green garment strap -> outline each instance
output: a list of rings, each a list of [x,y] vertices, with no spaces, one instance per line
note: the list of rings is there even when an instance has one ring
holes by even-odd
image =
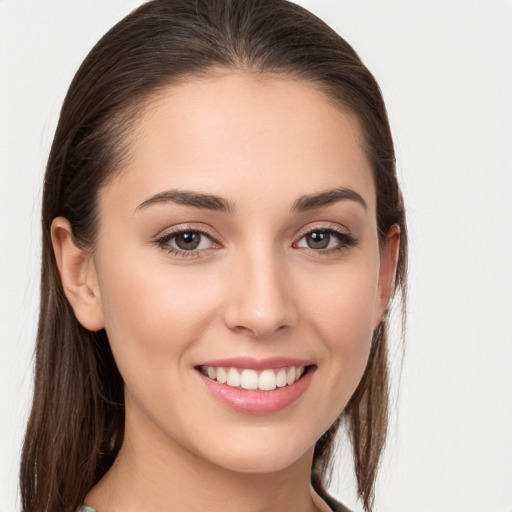
[[[91,507],[84,505],[80,507],[79,507],[77,511],[78,512],[97,512],[96,510]]]

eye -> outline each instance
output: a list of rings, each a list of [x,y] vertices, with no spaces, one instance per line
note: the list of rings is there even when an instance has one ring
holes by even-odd
[[[321,228],[312,230],[304,234],[294,245],[296,247],[310,249],[317,251],[328,251],[332,249],[336,250],[346,248],[356,244],[356,239],[349,234],[332,228]]]
[[[211,241],[209,237],[202,233],[195,231],[183,231],[185,232],[180,232],[174,235],[169,242],[178,249],[187,251],[189,250],[204,249],[208,247]]]
[[[303,236],[299,242],[298,247],[306,246],[312,249],[326,249],[332,247],[337,240],[330,233],[326,231],[313,231]],[[303,241],[303,244],[300,243]]]
[[[217,247],[221,247],[208,234],[199,230],[189,229],[184,229],[180,230],[176,230],[166,234],[154,241],[156,244],[163,249],[178,256],[188,256],[197,255],[201,251]]]

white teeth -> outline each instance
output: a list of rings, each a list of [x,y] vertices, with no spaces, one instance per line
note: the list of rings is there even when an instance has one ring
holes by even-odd
[[[258,373],[254,370],[248,369],[244,369],[241,374],[240,384],[243,389],[249,390],[253,390],[258,389],[259,381]]]
[[[230,368],[227,375],[227,385],[233,387],[239,387],[241,382],[241,379],[240,374],[236,369],[232,368]]]
[[[222,368],[217,368],[216,371],[216,380],[220,383],[224,384],[227,380],[227,376],[226,371]]]
[[[286,370],[282,368],[283,369],[280,369],[276,376],[276,386],[279,387],[283,387],[287,385],[287,375]]]
[[[210,378],[222,384],[226,384],[231,387],[240,387],[247,390],[253,390],[270,391],[290,385],[297,381],[304,373],[306,367],[292,367],[276,369],[267,369],[262,371],[258,374],[257,370],[249,369],[242,369],[204,366],[201,371]]]
[[[289,385],[296,381],[296,371],[295,367],[292,367],[288,370],[287,375],[287,384]]]
[[[259,377],[259,384],[258,389],[265,391],[270,391],[276,389],[276,376],[273,370],[264,370]]]

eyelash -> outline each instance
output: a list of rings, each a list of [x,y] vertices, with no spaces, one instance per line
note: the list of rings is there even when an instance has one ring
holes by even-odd
[[[313,233],[325,233],[338,239],[339,243],[336,247],[334,247],[323,249],[315,249],[307,247],[303,249],[312,254],[320,257],[332,255],[334,253],[347,250],[351,247],[357,245],[358,241],[354,236],[332,225],[326,226],[317,226],[313,228],[310,228],[303,232],[293,246],[295,246],[306,236]]]
[[[190,233],[198,234],[210,240],[214,244],[221,245],[210,234],[200,229],[190,227],[183,227],[167,233],[155,240],[155,243],[163,250],[177,257],[199,257],[201,252],[206,249],[198,250],[184,250],[168,245],[169,242],[181,234]]]
[[[358,240],[350,234],[339,229],[333,226],[319,226],[303,232],[298,239],[292,246],[297,248],[297,244],[306,236],[313,233],[324,233],[337,238],[339,242],[339,246],[325,249],[303,248],[305,250],[315,255],[326,256],[335,252],[346,250],[358,244]],[[163,250],[177,257],[200,257],[202,252],[209,249],[201,249],[183,250],[169,245],[169,242],[181,234],[188,233],[195,233],[207,238],[214,244],[221,245],[217,240],[208,233],[199,229],[190,227],[183,227],[167,233],[155,240],[155,244]]]

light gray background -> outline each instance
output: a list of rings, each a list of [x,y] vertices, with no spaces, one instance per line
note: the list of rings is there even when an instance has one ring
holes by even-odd
[[[301,0],[302,4],[327,21],[354,46],[382,86],[396,141],[399,171],[408,207],[411,243],[409,318],[406,355],[398,404],[399,416],[393,428],[378,487],[377,511],[382,512],[512,512],[512,85],[512,0],[401,0]],[[43,171],[61,102],[75,69],[98,38],[115,22],[141,2],[134,0],[0,0],[0,389],[0,512],[17,511],[17,474],[21,441],[31,393],[31,359],[36,321],[40,254],[39,212]],[[341,461],[332,491],[357,511],[345,449],[341,449]]]

